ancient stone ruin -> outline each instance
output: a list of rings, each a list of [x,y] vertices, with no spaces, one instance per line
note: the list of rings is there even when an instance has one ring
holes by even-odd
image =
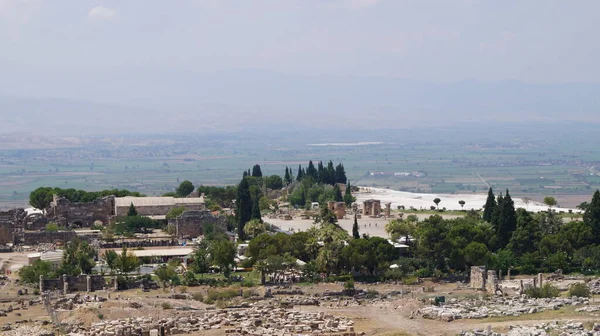
[[[363,213],[362,213],[364,216],[379,217],[381,213],[381,204],[380,200],[370,199],[368,200],[363,201]]]
[[[345,217],[346,213],[346,207],[344,202],[340,202],[330,201],[328,203],[328,208],[333,212],[336,214],[337,219],[342,219]]]
[[[175,228],[176,236],[179,238],[194,238],[203,235],[206,225],[213,224],[217,228],[221,228],[222,230],[226,230],[227,219],[224,216],[214,215],[208,210],[201,210],[199,211],[185,211],[180,216],[173,219],[170,219],[168,225]]]

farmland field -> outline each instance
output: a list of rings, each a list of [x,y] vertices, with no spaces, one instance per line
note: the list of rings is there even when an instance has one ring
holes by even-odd
[[[533,134],[528,134],[528,129],[510,128],[490,130],[466,128],[462,130],[439,129],[364,131],[359,132],[320,130],[282,132],[209,135],[135,136],[86,138],[83,145],[65,148],[22,149],[14,148],[0,150],[0,205],[4,208],[27,203],[29,191],[41,186],[53,186],[91,190],[115,188],[139,191],[148,195],[159,195],[174,189],[179,182],[189,178],[195,185],[225,185],[237,183],[243,170],[259,163],[264,174],[283,174],[285,166],[291,166],[296,173],[299,163],[306,164],[309,160],[342,162],[352,183],[356,185],[387,188],[409,192],[456,193],[485,193],[490,185],[497,190],[509,189],[513,195],[530,197],[539,201],[545,196],[553,196],[564,206],[573,206],[590,197],[593,190],[600,187],[600,176],[595,167],[600,167],[600,152],[594,146],[599,137],[592,126],[542,126]]]

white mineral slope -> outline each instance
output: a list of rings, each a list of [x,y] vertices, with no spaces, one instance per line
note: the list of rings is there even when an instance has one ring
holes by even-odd
[[[473,209],[482,209],[487,199],[487,194],[438,194],[416,193],[397,191],[389,189],[366,187],[359,187],[360,191],[352,194],[357,198],[357,202],[361,204],[364,200],[373,199],[380,200],[383,209],[385,203],[391,203],[391,208],[395,209],[399,206],[404,206],[407,210],[411,207],[418,209],[428,209],[434,204],[433,199],[440,198],[439,208],[445,208],[448,210],[462,210],[459,203],[460,199],[465,201],[464,209],[468,210]],[[538,202],[530,201],[527,205],[522,199],[513,197],[515,208],[523,208],[529,211],[538,212],[548,210],[548,206]],[[554,207],[554,211],[563,211],[567,212],[571,210],[575,213],[579,213],[580,209],[558,208]]]

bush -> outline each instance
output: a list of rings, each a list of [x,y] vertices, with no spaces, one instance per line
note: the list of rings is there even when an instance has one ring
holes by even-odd
[[[366,298],[370,299],[374,299],[378,297],[380,293],[379,292],[375,290],[369,289],[366,294]]]
[[[353,279],[352,279],[345,281],[344,288],[346,290],[354,290],[355,288],[355,283]]]
[[[584,297],[590,297],[591,293],[589,288],[586,284],[582,283],[577,283],[572,285],[569,289],[569,296]]]
[[[242,297],[245,299],[251,298],[250,297],[253,295],[253,291],[251,290],[244,290],[243,293]]]
[[[104,319],[104,315],[102,313],[98,313],[97,316],[99,319],[99,320],[103,320]]]
[[[408,276],[402,279],[402,283],[405,285],[414,285],[418,283],[418,281],[417,277],[413,276]]]
[[[193,300],[197,301],[202,302],[204,301],[204,297],[202,293],[198,292],[199,293],[194,293],[192,296]]]
[[[220,291],[214,290],[209,290],[208,293],[206,300],[204,302],[208,304],[212,304],[216,302],[217,301],[228,300],[238,296],[240,296],[240,291],[235,289],[228,289]]]
[[[249,287],[254,287],[255,284],[254,281],[248,279],[244,279],[241,283],[241,284],[242,287],[246,287],[251,288]]]
[[[532,298],[551,298],[558,297],[560,294],[560,290],[556,287],[546,283],[542,288],[536,287],[531,287],[525,290],[525,294]]]
[[[163,302],[161,305],[161,307],[165,310],[172,309],[172,308],[171,304],[167,302]]]

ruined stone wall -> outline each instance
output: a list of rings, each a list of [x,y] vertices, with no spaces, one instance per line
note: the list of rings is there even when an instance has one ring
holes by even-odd
[[[46,290],[61,290],[65,294],[73,292],[89,292],[101,290],[106,286],[106,282],[103,276],[99,275],[90,275],[68,276],[64,275],[54,279],[40,279],[40,291],[42,292]]]
[[[378,217],[381,213],[381,202],[378,200],[367,200],[363,202],[363,215],[368,216],[374,217]]]
[[[167,214],[170,210],[176,207],[182,207],[186,209],[186,211],[201,211],[206,209],[205,205],[201,203],[189,204],[191,203],[181,203],[183,204],[167,205],[145,206],[137,206],[136,209],[138,215],[145,216],[163,216]],[[127,206],[120,206],[116,207],[115,215],[118,217],[126,216],[129,209],[129,205]]]
[[[0,223],[0,245],[5,245],[9,243],[13,243],[14,241],[14,228],[12,224],[10,223]]]
[[[51,220],[56,222],[61,226],[77,226],[90,227],[96,220],[101,221],[104,225],[108,224],[112,216],[114,216],[115,200],[115,196],[109,196],[90,202],[71,202],[64,198],[54,195],[54,198],[49,209],[48,214]]]
[[[328,204],[328,208],[333,212],[336,214],[337,219],[342,219],[345,217],[346,213],[346,208],[345,203],[341,202],[329,201]]]
[[[485,266],[472,266],[471,268],[470,279],[470,288],[476,289],[479,290],[486,290],[487,275],[487,271]]]
[[[187,211],[178,217],[169,221],[169,226],[175,226],[178,238],[182,238],[186,237],[191,238],[197,237],[204,234],[204,229],[207,224],[212,224],[217,228],[226,229],[227,222],[225,217],[218,215],[216,216],[212,215],[210,211],[206,210],[200,211]]]
[[[41,232],[37,231],[35,232],[23,232],[18,239],[18,243],[29,245],[35,245],[45,243],[67,242],[76,238],[76,233],[72,231],[46,232]]]
[[[497,292],[498,286],[498,278],[495,270],[488,270],[487,272],[486,287],[486,291],[493,294]]]

